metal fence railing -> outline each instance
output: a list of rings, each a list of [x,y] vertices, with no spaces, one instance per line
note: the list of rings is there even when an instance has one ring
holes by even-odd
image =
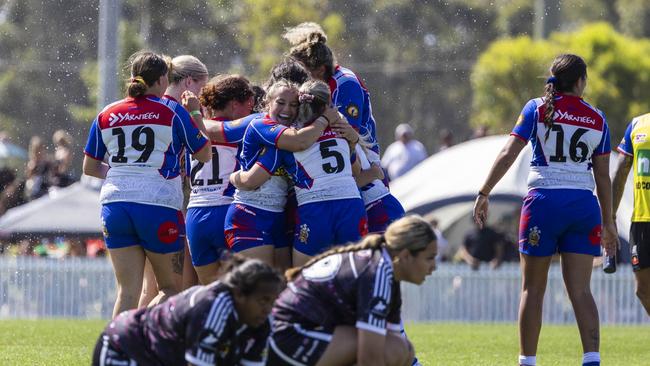
[[[64,317],[89,319],[110,317],[115,299],[115,281],[111,265],[106,258],[69,258],[62,260],[31,257],[6,257],[0,257],[0,319]],[[471,271],[467,266],[442,263],[422,286],[403,284],[403,316],[406,321],[514,322],[517,318],[520,282],[520,272],[517,264],[506,264],[497,270],[482,269],[478,271]],[[634,278],[630,266],[621,266],[615,275],[607,275],[597,268],[592,275],[592,289],[603,324],[650,324],[649,320],[634,293]],[[544,304],[544,321],[552,323],[570,323],[575,322],[571,305],[565,292],[559,265],[552,265]]]
[[[478,271],[473,271],[467,266],[442,264],[422,286],[407,284],[402,285],[403,306],[402,311],[405,321],[450,321],[473,322],[513,322],[517,320],[521,279],[518,263],[507,263],[497,270],[483,268]],[[600,319],[603,324],[650,324],[648,317],[635,294],[634,276],[630,266],[620,265],[616,274],[604,274],[600,268],[594,269],[591,282],[592,293],[599,310]],[[575,319],[570,301],[566,293],[559,264],[553,264],[549,272],[547,287],[544,300],[543,317],[545,323],[574,323]]]
[[[46,318],[50,317],[93,318],[110,318],[116,294],[114,274],[110,262],[105,258],[77,258],[53,259],[34,257],[7,257],[0,257],[0,318]]]

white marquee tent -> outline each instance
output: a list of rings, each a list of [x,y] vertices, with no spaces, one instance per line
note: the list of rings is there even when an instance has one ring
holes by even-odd
[[[32,235],[42,236],[53,235],[100,236],[102,228],[100,216],[101,206],[99,202],[99,191],[102,181],[95,178],[84,176],[81,181],[75,183],[68,187],[52,191],[48,194],[35,200],[7,211],[0,219],[0,236],[9,237]]]
[[[451,241],[455,228],[467,231],[471,224],[470,217],[476,194],[487,175],[497,155],[505,144],[508,135],[499,135],[472,140],[451,147],[428,158],[406,174],[391,183],[391,192],[402,204],[407,211],[416,213],[429,217],[434,217],[438,220],[440,228]],[[527,192],[527,178],[532,152],[528,144],[508,172],[492,191],[490,198],[490,222],[497,222],[502,215],[509,214],[518,216],[522,198]],[[627,241],[633,205],[632,178],[630,174],[618,213],[618,221],[619,235]],[[612,173],[618,156],[613,152],[610,161],[610,173]]]

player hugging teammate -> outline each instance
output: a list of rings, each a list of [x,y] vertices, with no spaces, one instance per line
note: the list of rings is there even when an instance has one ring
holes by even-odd
[[[172,63],[161,55],[142,50],[131,57],[127,97],[104,108],[92,125],[85,151],[84,173],[106,179],[101,192],[104,235],[119,285],[113,320],[98,339],[92,363],[99,365],[223,365],[256,365],[269,364],[316,365],[341,365],[364,364],[409,365],[417,363],[411,343],[404,337],[400,314],[400,280],[419,284],[435,269],[436,237],[428,223],[417,217],[402,218],[404,210],[383,181],[375,124],[367,89],[353,72],[337,64],[324,32],[316,23],[304,23],[288,30],[284,37],[293,45],[286,58],[273,68],[262,97],[244,76],[220,74],[208,80],[206,75],[174,72]],[[200,284],[180,292],[176,267],[181,263],[186,231],[192,263]],[[147,307],[136,309],[140,296],[146,259],[151,263],[154,286],[160,293]],[[189,185],[189,206],[183,207],[182,179]],[[170,75],[177,95],[167,94]],[[287,287],[279,273],[289,268]]]

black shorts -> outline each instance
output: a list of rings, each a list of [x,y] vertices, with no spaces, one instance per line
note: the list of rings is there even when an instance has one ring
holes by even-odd
[[[324,353],[332,338],[332,332],[321,329],[316,330],[306,329],[297,324],[282,323],[277,321],[274,324],[274,330],[272,335],[269,339],[269,354],[266,366],[281,366],[286,365],[301,366],[303,365],[308,366],[315,365]]]
[[[94,350],[92,362],[92,366],[137,366],[137,363],[121,352],[113,347],[110,343],[108,337],[104,332],[99,337]]]
[[[632,222],[630,230],[630,241],[631,261],[634,271],[638,271],[642,269],[650,267],[650,222]]]

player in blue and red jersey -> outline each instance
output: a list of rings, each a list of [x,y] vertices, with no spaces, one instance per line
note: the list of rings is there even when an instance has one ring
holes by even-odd
[[[388,188],[382,180],[384,179],[384,171],[380,166],[371,164],[368,158],[369,153],[367,148],[361,144],[356,144],[356,151],[357,163],[353,166],[353,170],[366,210],[368,218],[368,231],[371,233],[380,233],[384,232],[390,223],[404,216],[405,212],[401,204],[390,192]]]
[[[376,126],[372,111],[369,92],[361,80],[354,72],[337,64],[333,53],[326,43],[327,37],[321,27],[317,23],[306,22],[288,30],[283,37],[293,45],[289,54],[304,64],[314,78],[326,82],[330,87],[332,102],[361,136],[365,156],[358,156],[361,160],[361,175],[374,174],[373,170],[380,169],[380,148],[376,134]],[[404,211],[399,202],[390,194],[386,183],[377,182],[373,180],[367,181],[361,178],[365,183],[361,185],[362,194],[368,211],[368,226],[372,232],[382,232],[391,221],[403,216]]]
[[[232,269],[228,270],[223,279],[206,286],[195,286],[153,307],[123,312],[110,322],[98,339],[93,356],[93,365],[148,365],[152,366],[179,365],[195,365],[200,366],[225,365],[260,366],[265,365],[267,344],[271,329],[269,316],[274,302],[283,287],[283,280],[280,274],[261,261],[236,259]]]
[[[212,164],[205,164],[188,156],[191,188],[186,222],[191,258],[201,284],[207,284],[217,279],[219,260],[223,251],[227,249],[223,233],[225,217],[235,189],[229,182],[229,175],[238,169],[237,156],[239,146],[236,142],[232,143],[212,141]],[[248,116],[254,103],[253,92],[247,79],[238,75],[221,75],[212,79],[202,90],[200,96],[201,104],[206,110],[208,118],[215,121],[232,121]]]
[[[602,246],[608,254],[615,253],[618,237],[612,214],[612,190],[609,172],[610,136],[604,114],[584,101],[581,97],[587,83],[587,67],[583,59],[575,55],[565,54],[557,57],[550,68],[551,76],[547,81],[544,97],[530,100],[525,106],[504,148],[496,160],[477,197],[474,209],[474,217],[479,226],[484,226],[487,215],[489,193],[507,171],[525,145],[530,141],[533,153],[528,181],[529,192],[523,202],[519,233],[519,244],[522,266],[522,291],[519,315],[520,349],[519,364],[524,365],[535,365],[538,339],[541,326],[543,298],[552,255],[559,252],[561,256],[564,281],[575,312],[584,352],[583,365],[600,365],[599,344],[599,317],[590,288],[593,258],[600,255]],[[598,199],[592,194],[595,186]]]
[[[398,220],[389,226],[385,234],[370,234],[357,244],[332,249],[310,260],[305,266],[292,269],[287,274],[289,283],[276,302],[273,309],[273,333],[271,337],[268,365],[397,365],[410,364],[414,358],[411,343],[400,335],[401,305],[400,281],[404,281],[420,285],[435,268],[436,238],[431,226],[420,217],[410,216]]]
[[[310,72],[313,78],[327,83],[330,88],[332,102],[366,141],[371,152],[369,157],[370,163],[378,163],[380,149],[377,141],[375,120],[372,114],[369,92],[361,80],[349,69],[337,65],[332,50],[326,45],[327,37],[322,28],[316,23],[306,22],[290,29],[284,34],[284,38],[288,40],[293,46],[288,54],[303,63]]]
[[[163,98],[172,100],[177,103],[182,103],[185,92],[191,92],[192,95],[199,95],[201,88],[208,82],[208,71],[206,66],[197,58],[191,55],[181,55],[173,58],[174,59],[166,58],[169,70],[168,74],[169,84],[163,96]],[[139,301],[139,307],[146,306],[153,300],[158,293],[158,289],[153,270],[149,261],[146,261],[143,281],[142,294]],[[187,240],[184,245],[185,249],[182,279],[182,290],[197,284],[197,277],[191,264]],[[183,179],[183,185],[184,201],[182,211],[185,212],[189,195],[189,187],[186,179]],[[187,176],[187,161],[184,154],[181,158],[181,170],[183,175]],[[199,106],[195,104],[194,109],[185,107],[189,112],[196,110],[198,114]]]
[[[179,157],[184,148],[188,148],[199,161],[208,162],[211,156],[209,142],[191,119],[187,111],[179,104],[169,99],[160,99],[168,84],[167,65],[161,56],[150,52],[137,52],[130,59],[132,77],[128,85],[128,98],[111,104],[102,110],[92,124],[86,146],[83,170],[85,174],[105,179],[100,195],[105,240],[115,272],[118,286],[118,293],[113,315],[137,307],[140,295],[145,258],[149,259],[153,267],[160,292],[153,302],[159,302],[178,292],[179,288],[174,274],[182,264],[182,254],[185,228],[183,216],[180,211],[183,199],[182,195]],[[108,164],[102,162],[106,156]]]
[[[225,230],[228,246],[233,250],[247,256],[257,258],[269,263],[274,263],[278,268],[287,267],[289,262],[275,263],[276,250],[284,251],[288,260],[289,246],[286,236],[284,208],[287,201],[288,177],[282,171],[278,171],[267,181],[262,184],[254,191],[237,190],[233,202],[227,214]],[[319,120],[315,123],[299,130],[289,127],[295,120],[298,110],[298,86],[286,80],[279,80],[269,87],[266,97],[266,109],[268,114],[264,117],[253,120],[247,128],[243,143],[243,147],[239,157],[242,170],[249,170],[268,149],[275,147],[290,151],[301,151],[311,146],[322,134],[328,124],[327,119]],[[327,111],[332,119],[338,116],[338,112],[331,108]]]
[[[348,133],[343,135],[334,131],[331,127],[327,127],[315,143],[306,150],[298,152],[290,152],[272,147],[267,147],[265,152],[257,159],[257,164],[245,172],[234,173],[232,181],[240,189],[257,189],[260,184],[264,184],[279,168],[284,168],[293,181],[298,207],[297,221],[294,232],[293,249],[293,266],[303,265],[312,257],[328,249],[333,245],[356,241],[367,233],[367,215],[352,173],[352,152],[359,137],[355,130],[346,123]],[[321,81],[311,80],[300,86],[300,98],[301,104],[297,126],[304,124],[309,125],[319,118],[330,103],[328,86]]]

